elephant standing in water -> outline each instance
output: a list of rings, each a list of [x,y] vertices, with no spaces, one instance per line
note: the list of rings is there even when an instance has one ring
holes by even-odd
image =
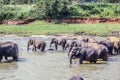
[[[39,50],[44,51],[46,46],[46,42],[42,41],[39,39],[29,39],[27,46],[27,50],[29,51],[29,46],[32,45],[33,45],[33,47],[32,51],[37,51],[37,49],[41,49]]]
[[[115,36],[111,37],[107,37],[107,40],[110,41],[113,45],[114,52],[117,54],[120,54],[120,38],[118,37],[113,37]]]
[[[113,44],[107,40],[102,40],[104,41],[100,41],[99,44],[101,44],[107,47],[109,51],[110,55],[113,55]]]
[[[61,45],[62,46],[62,50],[65,50],[65,46],[67,42],[68,41],[64,38],[60,39],[54,38],[52,38],[50,43],[50,47],[51,49],[51,45],[54,44],[55,44],[55,49],[57,50],[58,49],[58,45]]]
[[[3,58],[4,56],[7,61],[8,59],[8,57],[12,57],[14,61],[17,61],[18,59],[19,54],[18,53],[18,45],[16,43],[10,42],[3,42],[5,43],[0,43],[0,62]]]
[[[98,58],[98,54],[97,50],[91,47],[73,47],[70,54],[70,64],[72,64],[72,59],[79,58],[79,63],[82,64],[83,62],[83,60],[90,61],[90,63],[93,63],[91,62],[96,63]]]

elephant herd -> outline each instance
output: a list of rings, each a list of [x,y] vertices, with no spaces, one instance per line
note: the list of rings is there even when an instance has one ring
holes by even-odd
[[[58,50],[58,46],[59,44],[62,48],[62,50],[66,50],[68,51],[68,55],[70,63],[71,64],[72,64],[72,60],[77,58],[79,59],[79,63],[82,64],[84,60],[87,61],[89,61],[91,63],[96,63],[98,59],[102,59],[103,61],[107,61],[110,55],[119,54],[120,54],[120,41],[119,37],[107,37],[106,40],[100,41],[97,40],[93,38],[89,37],[84,37],[80,36],[71,40],[69,40],[65,38],[59,38],[61,39],[56,38],[52,38],[50,42],[50,50],[51,48],[51,47],[54,43],[55,49],[56,50]],[[38,39],[30,39],[28,42],[27,49],[29,52],[29,46],[32,45],[33,45],[33,49],[31,50],[36,51],[37,49],[41,49],[39,50],[44,51],[46,47],[47,43],[46,45],[46,42]]]
[[[56,50],[58,50],[58,46],[61,46],[62,48],[62,50],[64,50],[68,51],[68,55],[70,63],[71,64],[72,64],[72,60],[77,58],[78,60],[79,58],[79,63],[82,64],[84,60],[87,61],[89,61],[91,63],[96,63],[98,59],[102,59],[103,61],[107,61],[110,55],[119,54],[120,54],[120,41],[119,37],[107,37],[106,40],[100,41],[99,41],[95,39],[90,37],[80,36],[76,38],[70,40],[66,38],[52,38],[50,42],[50,46],[49,46],[51,50],[51,48],[54,43],[55,49]],[[4,42],[2,43],[1,41],[0,46],[0,62],[4,57],[7,61],[8,59],[8,57],[12,57],[14,61],[17,61],[19,57],[18,50],[18,45],[16,43],[10,42]],[[44,41],[39,39],[32,38],[34,39],[29,39],[27,45],[27,50],[28,52],[30,48],[28,48],[32,45],[33,46],[32,51],[37,51],[38,49],[43,52],[44,52],[47,45],[48,44]]]

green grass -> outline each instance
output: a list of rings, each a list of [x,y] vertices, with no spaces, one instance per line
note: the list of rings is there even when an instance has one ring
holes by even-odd
[[[58,24],[48,23],[44,21],[35,21],[35,22],[25,25],[6,25],[4,24],[0,25],[0,33],[3,34],[14,34],[22,36],[33,35],[40,35],[55,34],[64,34],[73,33],[77,33],[84,32],[88,34],[102,36],[108,35],[112,35],[112,32],[115,31],[120,31],[120,24]]]

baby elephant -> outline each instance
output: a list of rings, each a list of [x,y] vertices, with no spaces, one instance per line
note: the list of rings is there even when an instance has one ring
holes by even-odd
[[[61,45],[62,46],[62,50],[65,50],[65,46],[67,42],[68,41],[64,38],[59,39],[55,38],[52,38],[50,43],[50,47],[51,49],[51,45],[54,44],[55,44],[55,49],[57,50],[58,49],[58,45]]]
[[[10,42],[3,42],[5,43],[1,43],[0,46],[0,63],[4,56],[7,61],[8,59],[8,57],[13,57],[13,60],[16,61],[18,60],[18,55],[19,57],[18,52],[18,45],[16,43]]]
[[[29,39],[27,46],[27,50],[29,51],[29,46],[32,45],[33,45],[33,47],[32,51],[37,51],[37,49],[41,49],[39,50],[44,51],[46,46],[46,42],[42,41],[39,39]]]
[[[73,47],[72,51],[71,49],[70,58],[70,64],[72,64],[72,59],[79,58],[79,63],[82,64],[83,62],[83,60],[90,61],[90,63],[93,63],[91,62],[96,63],[98,58],[98,54],[97,50],[91,47]]]

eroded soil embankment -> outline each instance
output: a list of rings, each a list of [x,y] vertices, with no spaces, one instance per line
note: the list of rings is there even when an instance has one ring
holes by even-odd
[[[108,23],[114,24],[118,23],[119,25],[120,21],[120,18],[68,18],[70,19],[65,19],[61,22],[64,23],[68,23],[69,24],[74,23],[79,24],[77,23],[85,24],[92,23],[90,24],[101,23],[106,23],[110,24]],[[28,24],[36,20],[34,19],[30,19],[26,20],[5,20],[1,22],[2,24],[15,25],[19,25]],[[53,22],[53,20],[52,19],[48,19],[45,21],[49,22]]]
[[[29,19],[25,20],[5,20],[1,22],[2,24],[15,25],[19,25],[28,24],[36,20],[34,19]]]
[[[91,24],[100,23],[113,23],[111,24],[116,23],[120,23],[120,18],[68,18],[70,19],[65,19],[61,22],[64,23],[71,23],[69,24],[74,23],[80,23],[84,24],[93,23]],[[52,22],[52,19],[47,19],[48,22]]]

